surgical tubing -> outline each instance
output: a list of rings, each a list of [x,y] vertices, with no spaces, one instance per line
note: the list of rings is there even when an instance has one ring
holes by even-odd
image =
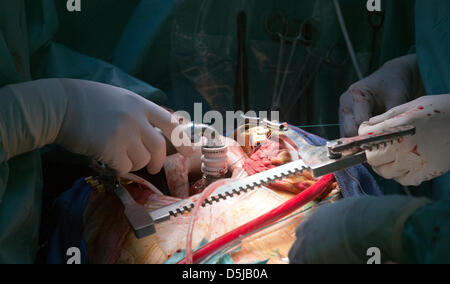
[[[268,225],[286,216],[322,195],[335,182],[335,178],[333,174],[330,174],[323,177],[316,183],[306,190],[267,213],[227,233],[213,241],[200,248],[192,254],[192,252],[189,252],[189,257],[183,259],[177,264],[195,263],[199,263],[211,254],[223,249],[230,243],[250,233]]]
[[[339,23],[341,29],[347,46],[348,51],[350,56],[357,75],[359,80],[363,80],[363,76],[358,62],[356,56],[352,43],[348,34],[348,33],[342,13],[338,0],[333,0],[334,5],[335,7],[336,13]]]

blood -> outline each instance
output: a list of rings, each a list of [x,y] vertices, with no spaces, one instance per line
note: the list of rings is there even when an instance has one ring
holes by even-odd
[[[298,182],[297,184],[296,182],[294,186],[300,190],[301,191],[303,191],[307,189],[311,186],[311,184],[306,182]]]
[[[124,186],[128,189],[128,190],[131,195],[135,200],[138,204],[144,205],[147,200],[152,193],[152,191],[148,190],[148,189],[134,183],[132,184]]]
[[[422,106],[420,106],[416,109],[423,110],[425,108]]]
[[[189,190],[189,194],[190,196],[195,195],[200,193],[206,188],[207,184],[206,180],[205,179],[202,179],[198,180],[191,186]],[[197,199],[195,198],[191,201],[194,203],[198,202],[197,201]]]
[[[290,158],[288,155],[284,155],[283,148],[286,148],[283,141],[280,141],[280,143],[270,140],[263,145],[253,153],[251,154],[250,158],[246,159],[244,163],[243,167],[249,175],[251,175],[265,171],[271,169],[280,164],[285,164],[286,160]]]
[[[439,114],[442,113],[438,110],[434,110],[434,112]]]
[[[418,156],[422,156],[418,153],[417,149],[418,151],[418,146],[416,145],[410,152]]]
[[[375,135],[373,134],[375,133],[372,132],[368,133],[368,135]]]
[[[292,193],[297,194],[307,189],[313,185],[316,182],[311,180],[307,181],[303,181],[295,182],[295,180],[289,179],[290,180],[285,180],[277,181],[273,183],[269,183],[268,185],[271,189],[283,191]]]
[[[366,96],[359,88],[354,86],[354,87],[351,88],[351,92],[356,93],[363,97],[367,97]]]
[[[197,263],[210,255],[210,254],[225,248],[227,244],[241,237],[258,230],[286,216],[322,195],[335,181],[334,174],[329,174],[320,179],[318,182],[306,190],[267,213],[227,233],[197,250],[193,255],[193,263]],[[186,258],[177,263],[180,264],[186,264]]]

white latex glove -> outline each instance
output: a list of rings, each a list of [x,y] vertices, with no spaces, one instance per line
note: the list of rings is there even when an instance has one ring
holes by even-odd
[[[82,80],[62,79],[46,79],[14,85],[10,85],[0,89],[1,112],[0,117],[0,132],[2,143],[8,159],[13,157],[55,142],[71,152],[88,156],[104,163],[122,174],[141,169],[146,166],[151,175],[157,173],[164,164],[166,153],[165,139],[153,127],[158,127],[169,137],[172,130],[178,125],[169,112],[149,101],[127,90],[104,84]]]
[[[0,88],[0,141],[5,157],[0,157],[0,162],[7,161],[14,157],[42,147],[55,141],[64,118],[67,107],[67,96],[64,95],[65,91],[59,80],[42,80],[38,81],[10,85]]]
[[[414,125],[417,133],[413,136],[408,136],[403,138],[401,143],[397,143],[372,151],[367,152],[368,161],[375,171],[385,178],[395,180],[403,185],[418,185],[424,182],[445,174],[450,168],[450,95],[438,95],[434,96],[425,96],[403,105],[394,108],[382,115],[372,118],[367,122],[362,124],[359,130],[359,135],[380,131],[386,128],[404,125]]]
[[[406,220],[418,209],[429,202],[425,199],[419,199],[402,196],[388,196],[378,197],[366,196],[345,199],[332,204],[323,205],[299,226],[296,233],[297,239],[289,253],[289,259],[291,263],[302,264],[348,264],[352,263],[359,264],[366,263],[372,257],[368,254],[370,247],[379,249],[382,262],[391,261],[398,263],[404,262],[403,247],[403,227]]]
[[[390,61],[386,63],[377,71],[368,77],[352,85],[340,98],[340,109],[341,137],[352,137],[357,135],[358,129],[361,123],[367,120],[375,115],[383,113],[392,108],[402,104],[416,97],[425,95],[418,68],[416,55],[408,55]]]

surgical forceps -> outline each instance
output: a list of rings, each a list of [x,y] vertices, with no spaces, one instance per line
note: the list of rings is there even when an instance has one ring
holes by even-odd
[[[302,34],[304,26],[302,23],[295,36],[290,36],[292,27],[295,26],[296,21],[290,21],[280,12],[278,12],[266,19],[265,24],[266,31],[272,36],[278,36],[280,41],[280,46],[278,55],[277,70],[276,78],[272,100],[272,110],[278,111],[280,107],[281,94],[283,93],[287,77],[287,73],[292,63],[297,47],[299,40],[307,41]],[[281,70],[282,66],[282,62],[284,57],[285,47],[288,43],[292,43],[291,51],[284,71]],[[281,73],[284,73],[281,79]],[[280,78],[281,80],[281,87],[280,84]]]
[[[371,55],[369,63],[369,72],[371,72],[373,67],[374,62],[377,39],[378,34],[383,27],[384,25],[385,17],[385,13],[384,11],[376,12],[378,11],[370,12],[368,10],[368,23],[372,30],[371,49]]]
[[[346,63],[348,58],[348,54],[342,61],[335,61],[333,55],[338,45],[334,44],[328,49],[323,52],[319,52],[317,47],[315,52],[312,47],[306,47],[307,53],[308,53],[295,81],[294,86],[291,91],[287,96],[287,101],[289,104],[285,112],[286,119],[288,117],[293,108],[296,104],[301,98],[309,87],[316,76],[320,70],[322,64],[326,64],[331,66],[340,67],[344,66]],[[307,65],[313,66],[311,72],[305,72]]]
[[[280,110],[281,97],[284,92],[287,79],[288,70],[290,69],[297,47],[299,41],[306,47],[307,55],[303,65],[295,82],[295,87],[303,82],[306,67],[312,58],[318,59],[313,66],[313,70],[303,85],[299,86],[300,90],[297,97],[293,103],[292,99],[296,88],[288,95],[288,102],[292,102],[289,109],[296,103],[306,90],[320,69],[320,68],[323,63],[328,65],[340,67],[346,65],[347,57],[341,62],[334,61],[333,58],[334,51],[338,44],[335,44],[322,55],[314,50],[312,46],[312,36],[306,36],[303,34],[308,32],[307,26],[312,26],[312,20],[310,19],[306,20],[300,24],[295,37],[290,36],[292,33],[292,27],[296,26],[297,21],[289,21],[280,11],[266,20],[266,31],[271,35],[280,37],[280,47],[278,56],[277,71],[272,103],[272,110],[276,111]],[[292,44],[291,51],[284,71],[280,70],[284,55],[285,47],[290,41]],[[280,77],[282,72],[283,74],[282,78]],[[281,86],[280,85],[280,79],[281,79]],[[278,33],[276,30],[278,27]]]

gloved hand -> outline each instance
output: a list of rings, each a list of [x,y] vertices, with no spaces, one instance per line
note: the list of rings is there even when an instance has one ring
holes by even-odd
[[[104,84],[81,80],[63,79],[46,79],[14,85],[10,85],[0,89],[0,128],[1,142],[8,159],[13,157],[55,142],[71,152],[88,156],[104,163],[123,174],[140,169],[148,165],[147,170],[154,175],[161,169],[165,160],[166,152],[165,140],[153,127],[158,127],[169,137],[172,130],[178,125],[169,112],[149,101],[131,92],[124,89]]]
[[[298,227],[296,232],[297,238],[289,253],[289,259],[291,263],[321,264],[328,263],[367,263],[371,256],[368,252],[369,248],[379,248],[382,262],[391,261],[398,263],[404,262],[402,248],[402,242],[403,226],[409,216],[428,202],[426,199],[418,199],[402,196],[392,196],[376,197],[366,196],[345,199],[332,204],[323,205]]]
[[[340,98],[340,109],[339,113],[341,126],[341,137],[352,137],[357,135],[358,129],[361,123],[367,120],[375,115],[383,113],[392,108],[402,104],[414,98],[425,95],[418,68],[417,59],[416,55],[409,55],[389,61],[377,71],[368,77],[352,85]]]
[[[414,125],[417,133],[413,136],[408,136],[403,138],[401,143],[397,143],[383,147],[377,150],[367,152],[367,157],[369,163],[377,173],[385,178],[395,180],[403,185],[417,185],[442,175],[450,170],[450,161],[448,157],[450,156],[450,95],[438,95],[434,96],[425,96],[403,105],[394,108],[382,115],[372,118],[367,122],[362,124],[359,130],[360,135],[380,131],[386,128],[404,125]]]

